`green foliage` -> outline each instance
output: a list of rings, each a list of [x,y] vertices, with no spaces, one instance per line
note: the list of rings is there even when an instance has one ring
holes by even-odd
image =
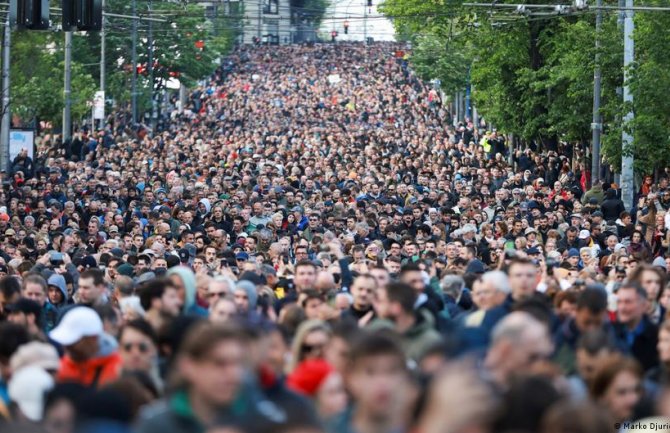
[[[628,127],[633,134],[635,163],[638,170],[649,173],[656,169],[670,164],[670,100],[667,96],[670,91],[670,59],[667,53],[667,47],[670,42],[670,16],[666,13],[637,13],[635,17],[635,65],[631,70],[630,86],[634,96],[633,107],[623,107],[619,115],[631,108],[635,114],[635,119]],[[652,5],[662,5],[657,1],[651,1]]]
[[[576,15],[543,17],[515,15],[500,9],[466,8],[456,0],[386,0],[381,8],[386,15],[393,17],[397,32],[413,43],[412,63],[415,70],[424,78],[441,78],[445,91],[451,93],[464,90],[464,75],[469,67],[474,100],[479,113],[501,130],[515,135],[525,141],[549,144],[557,140],[588,143],[591,138],[591,126],[593,95],[593,76],[596,52],[595,13],[588,13]],[[603,154],[616,169],[622,157],[621,136],[624,127],[634,135],[633,152],[638,170],[648,172],[659,166],[670,165],[670,106],[670,60],[666,48],[670,43],[670,14],[658,12],[635,12],[635,63],[630,72],[630,87],[634,97],[634,105],[624,107],[620,90],[623,84],[623,36],[615,12],[605,12],[600,35],[599,59],[602,79],[601,113],[603,124]],[[628,125],[622,125],[625,112],[635,112],[635,120]],[[652,5],[666,5],[660,0],[652,0]],[[611,6],[618,4],[613,0],[606,0],[605,4]],[[509,0],[498,3],[517,4]]]
[[[194,86],[197,81],[210,75],[217,66],[219,61],[231,48],[239,28],[239,18],[242,13],[234,3],[229,16],[225,16],[221,5],[218,14],[208,13],[199,5],[155,0],[151,6],[155,16],[166,21],[152,23],[155,71],[154,69],[155,89],[161,89],[171,76],[178,75],[180,81],[188,87]],[[63,102],[63,52],[64,34],[60,32],[17,32],[12,33],[12,112],[27,122],[34,118],[51,121],[55,125],[61,125]],[[107,98],[115,101],[118,106],[129,105],[132,74],[132,21],[124,18],[106,17],[106,52],[105,61]],[[81,32],[73,34],[72,102],[72,117],[74,121],[90,115],[89,101],[99,86],[100,68],[100,32]],[[149,47],[148,41],[149,25],[146,20],[138,23],[137,52],[138,64],[147,67]],[[148,74],[138,76],[139,107],[149,108],[150,82]],[[107,0],[105,10],[116,14],[133,15],[131,0]],[[148,2],[138,2],[137,15],[148,16]]]
[[[330,0],[291,0],[290,5],[293,11],[299,13],[313,23],[314,28],[318,28],[330,3]]]
[[[64,78],[64,59],[62,33],[18,31],[12,34],[11,89],[12,103],[12,114],[18,116],[26,122],[35,119],[52,122],[57,125],[61,125],[62,117]],[[89,104],[96,89],[96,84],[92,77],[85,71],[81,64],[74,62],[72,66],[72,80],[71,94],[73,118],[81,117],[90,112]]]

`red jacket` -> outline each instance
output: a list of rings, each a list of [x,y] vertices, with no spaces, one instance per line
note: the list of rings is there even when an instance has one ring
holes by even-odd
[[[57,376],[57,382],[76,382],[88,386],[92,386],[97,375],[96,387],[115,381],[120,375],[122,367],[122,360],[118,352],[112,354],[95,358],[82,362],[76,362],[66,355],[62,358]]]

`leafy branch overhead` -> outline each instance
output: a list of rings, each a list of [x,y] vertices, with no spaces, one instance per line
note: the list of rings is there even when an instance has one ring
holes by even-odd
[[[398,34],[413,42],[412,66],[425,79],[439,78],[446,93],[464,90],[468,69],[474,90],[473,97],[479,113],[501,130],[513,134],[525,141],[551,147],[559,140],[586,143],[590,142],[593,93],[593,78],[596,36],[594,11],[577,12],[565,15],[549,14],[516,13],[514,8],[477,8],[464,6],[462,2],[446,0],[386,0],[382,6],[383,13],[392,17]],[[648,172],[661,165],[670,165],[670,102],[666,96],[670,88],[670,58],[665,49],[670,41],[670,14],[661,12],[638,12],[636,16],[635,49],[636,61],[631,73],[631,87],[634,97],[635,121],[625,127],[634,133],[634,152],[638,169]],[[600,57],[602,80],[603,151],[608,161],[617,169],[621,158],[621,120],[624,109],[620,92],[623,82],[623,37],[616,11],[605,11],[600,36]],[[605,0],[606,5],[617,6],[616,0]],[[493,3],[519,4],[511,0],[505,0]],[[645,3],[661,5],[660,0]]]
[[[168,79],[177,78],[188,87],[196,85],[198,81],[211,75],[221,57],[228,52],[240,30],[239,18],[243,13],[238,2],[232,3],[229,15],[225,15],[223,10],[209,10],[199,5],[155,0],[151,5],[152,15],[166,21],[152,23],[155,89],[164,87]],[[26,122],[36,119],[52,122],[56,126],[61,125],[63,102],[63,32],[41,32],[17,31],[12,34],[12,112]],[[129,105],[132,74],[132,22],[128,19],[110,17],[106,19],[106,97],[120,107]],[[73,42],[72,96],[73,106],[72,117],[74,121],[90,115],[90,102],[99,86],[100,62],[100,33],[74,33]],[[139,102],[141,111],[150,105],[150,87],[148,70],[149,38],[149,23],[145,20],[138,23],[137,49]],[[107,0],[106,11],[126,15],[133,15],[131,0]],[[137,2],[137,14],[143,16],[149,15],[147,2]]]

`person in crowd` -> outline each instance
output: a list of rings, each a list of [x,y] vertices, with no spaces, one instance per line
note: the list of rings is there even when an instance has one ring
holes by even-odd
[[[314,400],[317,411],[321,419],[328,420],[344,411],[347,405],[347,395],[345,390],[342,376],[331,366],[324,359],[313,359],[303,361],[287,376],[287,385],[294,390],[308,396]]]
[[[412,48],[403,42],[258,44],[235,44],[209,77],[199,77],[191,92],[167,99],[153,125],[133,122],[130,113],[118,103],[98,129],[82,125],[67,140],[40,124],[32,151],[21,152],[0,183],[0,418],[18,428],[46,429],[50,433],[128,430],[137,424],[137,432],[379,432],[611,431],[615,422],[635,421],[644,416],[668,416],[666,311],[670,303],[667,273],[670,268],[670,168],[656,166],[633,203],[625,203],[611,169],[591,176],[588,143],[545,140],[539,145],[494,129],[484,119],[457,118],[438,90],[411,67]],[[29,377],[21,371],[35,367],[54,374],[55,386],[41,372]],[[610,430],[602,428],[603,412],[612,417]]]
[[[593,378],[590,390],[591,397],[608,410],[615,422],[619,424],[632,420],[635,412],[636,406],[642,398],[642,389],[641,385],[643,372],[640,366],[635,360],[619,356],[613,356],[600,365]]]
[[[159,372],[158,359],[158,337],[150,324],[142,319],[136,319],[123,325],[119,333],[119,351],[122,361],[122,366],[123,372],[140,372],[146,374],[151,378],[156,389],[162,389],[162,383]]]
[[[647,291],[636,283],[630,282],[622,285],[617,292],[617,321],[615,325],[615,331],[621,345],[626,348],[629,352],[640,364],[645,372],[658,365],[658,353],[657,349],[658,335],[658,327],[652,323],[647,314],[648,308],[648,296]]]
[[[77,306],[67,311],[56,328],[50,332],[49,337],[55,342],[63,347],[65,354],[62,359],[57,375],[57,381],[62,382],[76,382],[94,388],[111,382],[118,378],[121,372],[123,361],[117,349],[117,344],[114,338],[104,333],[102,319],[93,309],[83,306]]]

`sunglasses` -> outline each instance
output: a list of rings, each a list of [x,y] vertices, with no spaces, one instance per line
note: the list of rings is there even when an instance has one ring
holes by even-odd
[[[122,345],[122,347],[125,352],[131,352],[133,347],[137,347],[141,354],[142,353],[147,353],[149,350],[149,345],[145,343],[142,342],[138,343],[126,343]]]
[[[308,345],[310,344],[303,344],[301,347],[301,352],[305,354],[310,353],[323,349],[324,345],[322,344]]]

